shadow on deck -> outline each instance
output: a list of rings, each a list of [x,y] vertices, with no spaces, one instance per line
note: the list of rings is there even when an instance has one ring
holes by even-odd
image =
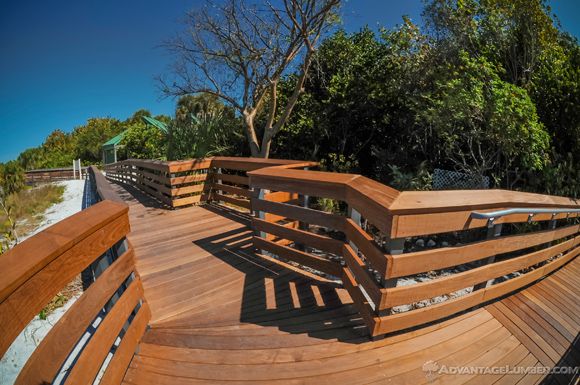
[[[115,185],[115,190],[129,203],[132,231],[129,237],[137,254],[137,267],[152,314],[151,327],[142,338],[139,352],[134,358],[124,380],[127,384],[178,384],[224,383],[233,380],[250,383],[365,383],[380,382],[412,384],[431,383],[547,383],[569,384],[577,380],[578,374],[548,375],[538,368],[555,365],[577,367],[580,360],[580,262],[575,260],[545,279],[508,298],[434,324],[374,341],[369,338],[363,322],[347,292],[339,285],[253,252],[249,215],[215,203],[172,211],[142,192],[125,185]],[[425,364],[432,361],[438,368],[475,367],[515,367],[536,368],[529,373],[463,374],[446,374],[429,371]],[[562,280],[573,283],[564,289]]]

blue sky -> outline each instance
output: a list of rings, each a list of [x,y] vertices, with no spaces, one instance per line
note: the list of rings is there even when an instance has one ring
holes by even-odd
[[[175,101],[170,99],[159,102],[152,77],[163,72],[170,60],[158,46],[162,39],[179,30],[177,19],[198,2],[194,0],[153,1],[149,0],[60,0],[51,2],[36,0],[16,1],[0,0],[0,44],[3,53],[0,62],[0,163],[16,158],[23,149],[40,145],[54,128],[69,132],[95,116],[109,116],[123,120],[140,108],[149,109],[153,115],[173,113]],[[402,15],[408,14],[416,22],[420,22],[422,0],[350,0],[345,9],[345,29],[355,31],[368,24],[374,28],[378,23],[389,28],[402,21]],[[575,35],[580,35],[580,2],[576,0],[553,0],[550,5],[562,22],[563,27]]]

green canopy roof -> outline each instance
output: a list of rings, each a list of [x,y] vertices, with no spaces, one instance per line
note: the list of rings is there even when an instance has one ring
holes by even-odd
[[[120,134],[116,136],[102,145],[103,149],[106,150],[112,149],[117,145],[118,145],[121,140],[126,132],[128,131],[126,130]]]
[[[145,124],[153,125],[154,126],[165,132],[167,132],[167,124],[159,121],[155,119],[149,117],[143,116],[142,119]]]

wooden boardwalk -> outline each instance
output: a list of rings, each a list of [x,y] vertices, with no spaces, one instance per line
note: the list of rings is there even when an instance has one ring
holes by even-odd
[[[337,284],[302,272],[282,263],[254,253],[252,246],[249,215],[215,204],[170,211],[148,196],[129,187],[114,184],[114,188],[130,205],[131,232],[128,238],[135,248],[137,266],[152,315],[150,329],[146,331],[124,379],[124,384],[204,384],[209,383],[360,384],[365,383],[420,384],[471,383],[493,384],[576,383],[579,375],[563,374],[449,374],[434,372],[434,366],[451,370],[456,367],[511,367],[576,366],[580,365],[580,261],[576,259],[540,282],[502,300],[429,326],[371,341],[364,325],[348,294]]]

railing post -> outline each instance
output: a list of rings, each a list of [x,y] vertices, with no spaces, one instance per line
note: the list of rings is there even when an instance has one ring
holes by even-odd
[[[264,200],[265,196],[265,194],[264,189],[258,188],[254,188],[252,202],[259,200]],[[254,209],[253,204],[250,210],[254,212],[254,216],[259,219],[264,220],[265,220],[265,212],[256,210]],[[262,231],[258,231],[254,230],[255,237],[256,236],[265,239],[267,239],[267,235],[266,233]],[[264,250],[260,250],[261,255],[266,253],[266,251]]]
[[[349,205],[348,207],[347,216],[359,227],[361,227],[361,214]],[[355,244],[351,241],[349,239],[349,245],[353,250],[356,253],[358,253],[358,249]]]
[[[501,236],[502,224],[495,224],[492,218],[488,223],[487,239],[490,239]],[[491,264],[495,262],[495,256],[491,256],[486,259],[480,261],[480,266]],[[488,286],[489,281],[485,281],[487,282],[482,282],[478,284],[473,287],[473,292],[484,288]]]
[[[218,175],[221,174],[222,169],[218,167],[217,172]],[[223,191],[222,190],[218,190],[218,194],[222,195],[223,193]],[[220,184],[222,183],[222,180],[217,180],[217,183]],[[219,200],[221,201],[218,201],[218,203],[223,204],[223,201]]]
[[[555,213],[553,214],[551,219],[548,223],[547,229],[550,230],[552,230],[556,228],[556,222],[557,222],[555,218],[556,214]],[[548,248],[552,246],[552,242],[547,242],[544,246],[544,248]]]

